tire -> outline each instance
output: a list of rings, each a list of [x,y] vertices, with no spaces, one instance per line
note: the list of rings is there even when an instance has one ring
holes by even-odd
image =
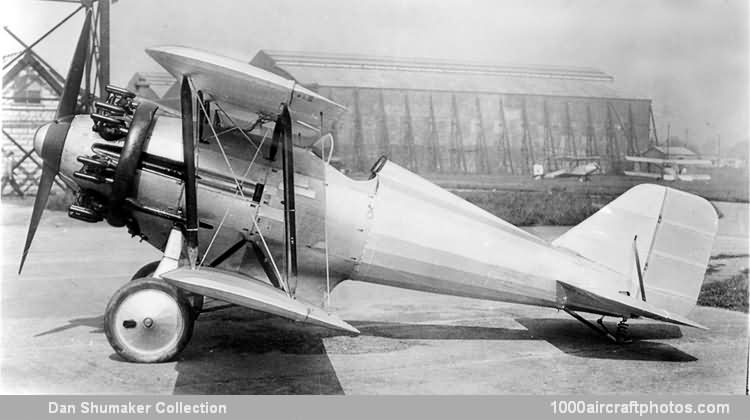
[[[139,269],[132,277],[131,280],[134,280],[142,278],[149,277],[153,276],[157,268],[160,263],[160,259],[146,264]]]
[[[204,302],[204,296],[187,292],[181,291],[183,293],[190,304],[192,309],[192,313],[194,320],[198,318],[202,310]],[[152,277],[161,261],[157,260],[146,264],[143,266],[132,276],[131,281],[143,278]]]
[[[194,320],[190,304],[178,289],[162,280],[153,278],[142,278],[130,282],[121,287],[111,298],[105,311],[104,326],[105,334],[112,348],[127,361],[141,363],[159,363],[171,360],[185,348],[192,334]]]

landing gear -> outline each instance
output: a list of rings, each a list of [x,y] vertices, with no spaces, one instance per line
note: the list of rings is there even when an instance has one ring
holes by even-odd
[[[146,264],[136,271],[136,273],[132,276],[131,280],[134,280],[146,277],[152,277],[155,272],[161,260],[157,260]]]
[[[595,324],[584,318],[577,313],[571,310],[563,308],[564,311],[588,327],[618,344],[629,344],[633,342],[628,333],[629,326],[627,323],[627,318],[624,318],[618,323],[617,328],[614,334],[605,326],[603,322],[604,316],[598,319],[596,324]]]
[[[191,312],[195,321],[202,311],[204,304],[204,297],[201,295],[185,292],[180,289],[180,293],[184,294],[191,307]],[[153,277],[157,268],[160,263],[160,259],[146,264],[143,266],[132,276],[131,281],[143,278]]]
[[[169,361],[185,348],[192,334],[194,320],[190,303],[178,289],[162,280],[148,277],[131,281],[119,289],[110,300],[106,309],[104,323],[105,334],[110,344],[120,356],[131,362],[152,363]]]

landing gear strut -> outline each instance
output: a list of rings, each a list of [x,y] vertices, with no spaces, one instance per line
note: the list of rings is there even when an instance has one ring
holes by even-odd
[[[604,316],[598,319],[596,324],[595,324],[584,318],[577,313],[571,310],[563,308],[564,311],[588,327],[618,344],[629,344],[633,341],[630,337],[628,331],[629,326],[627,323],[627,318],[624,318],[618,323],[617,328],[614,334],[605,326],[603,322]]]
[[[184,294],[186,299],[191,307],[191,313],[196,320],[204,308],[205,298],[201,295],[185,292],[181,290],[179,291]],[[132,276],[131,281],[143,278],[154,277],[156,271],[161,261],[157,260],[146,264],[143,266]]]

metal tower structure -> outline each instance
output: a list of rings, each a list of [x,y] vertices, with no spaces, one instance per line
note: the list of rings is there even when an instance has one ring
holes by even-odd
[[[94,101],[98,97],[106,98],[106,87],[110,82],[110,0],[48,0],[79,4],[75,9],[60,20],[42,35],[31,42],[27,42],[6,26],[3,28],[22,48],[20,52],[4,58],[3,69],[3,87],[24,83],[30,71],[34,71],[49,88],[52,96],[43,99],[55,101],[62,95],[65,81],[63,76],[56,70],[39,54],[34,49],[76,15],[83,13],[84,17],[81,30],[75,32],[88,31],[88,42],[84,67],[83,81],[77,102],[77,112],[90,112]],[[38,183],[38,175],[41,171],[42,165],[33,155],[33,147],[29,147],[32,137],[30,133],[11,132],[11,125],[4,124],[3,135],[10,144],[21,152],[21,159],[14,162],[4,179],[3,186],[8,183],[12,186],[15,193],[22,195]],[[26,120],[25,123],[40,125],[47,121],[43,120]],[[21,188],[18,188],[17,171],[24,177]],[[71,54],[77,42],[71,38],[70,45]],[[56,184],[65,189],[64,185],[56,180]],[[5,99],[16,100],[16,97],[7,97]]]
[[[3,64],[3,83],[6,87],[26,66],[31,65],[38,67],[35,63],[40,63],[51,73],[58,73],[42,57],[35,52],[34,48],[80,12],[84,12],[84,19],[91,19],[88,50],[81,95],[79,102],[82,111],[89,112],[96,97],[107,98],[105,88],[110,82],[110,0],[45,0],[72,3],[80,3],[78,7],[59,21],[40,37],[28,44],[15,34],[7,26],[3,29],[22,46],[23,50]],[[62,93],[62,84],[50,83],[50,87],[59,95]],[[39,67],[34,69],[40,71]]]

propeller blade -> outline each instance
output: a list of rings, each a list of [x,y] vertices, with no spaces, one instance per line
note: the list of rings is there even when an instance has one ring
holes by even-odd
[[[70,123],[64,122],[59,123],[55,122],[49,124],[41,129],[37,134],[43,142],[35,140],[35,147],[41,156],[43,162],[42,175],[37,192],[24,248],[18,273],[21,274],[29,250],[32,243],[56,176],[59,170],[59,167],[66,136],[70,127]]]
[[[295,197],[294,182],[294,170],[292,132],[292,122],[288,107],[284,104],[276,122],[274,133],[277,141],[281,141],[282,151],[282,170],[284,190],[285,232],[286,268],[287,280],[292,296],[296,290],[298,269],[297,260],[296,235]]]
[[[55,117],[57,121],[47,125],[38,131],[35,140],[35,149],[40,155],[43,162],[42,175],[38,188],[19,268],[19,276],[22,271],[30,248],[49,197],[55,178],[59,171],[60,163],[65,142],[70,126],[70,121],[60,122],[66,117],[73,116],[75,113],[86,61],[87,60],[91,22],[91,10],[89,9],[86,14],[83,25],[67,76]]]
[[[197,260],[198,248],[198,226],[196,180],[194,127],[192,103],[193,103],[192,93],[187,76],[183,76],[181,87],[182,140],[183,148],[183,160],[185,167],[184,177],[185,185],[185,202],[186,224],[185,233],[188,257],[191,268],[195,268]]]
[[[75,114],[77,106],[77,99],[79,94],[88,53],[89,39],[91,24],[91,10],[89,9],[86,14],[83,25],[67,76],[66,81],[56,114],[56,119]]]

